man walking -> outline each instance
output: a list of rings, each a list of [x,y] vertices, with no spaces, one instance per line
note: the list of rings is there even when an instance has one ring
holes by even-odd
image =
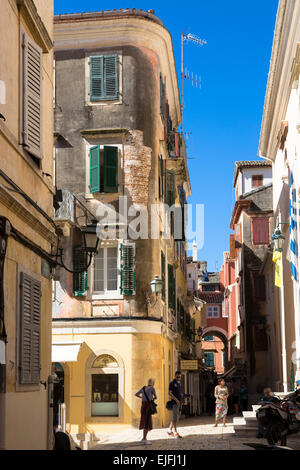
[[[181,439],[183,437],[178,434],[177,429],[177,422],[179,418],[180,408],[182,399],[181,380],[181,372],[177,370],[175,374],[175,378],[169,385],[169,395],[171,399],[172,403],[172,419],[170,423],[169,429],[167,431],[168,435],[177,439]],[[174,433],[173,431],[174,428]]]

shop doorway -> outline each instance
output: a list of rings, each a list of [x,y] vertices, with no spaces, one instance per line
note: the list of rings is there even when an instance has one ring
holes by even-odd
[[[64,401],[64,383],[65,377],[64,370],[61,364],[56,362],[52,364],[52,373],[54,376],[53,402],[53,425],[59,424],[59,420],[60,406]]]

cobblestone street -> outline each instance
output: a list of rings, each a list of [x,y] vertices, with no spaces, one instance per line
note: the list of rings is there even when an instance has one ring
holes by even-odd
[[[116,435],[106,436],[102,436],[102,442],[93,447],[93,450],[149,450],[164,450],[168,451],[179,450],[255,450],[250,447],[243,444],[249,443],[266,444],[266,439],[257,439],[254,437],[237,437],[234,431],[232,423],[232,417],[228,417],[228,422],[225,428],[220,424],[216,429],[213,425],[214,417],[205,416],[201,417],[190,418],[180,421],[178,428],[179,433],[182,435],[183,439],[168,438],[166,434],[166,429],[154,429],[149,434],[149,439],[153,445],[145,446],[140,443],[142,431],[131,429]],[[288,446],[294,450],[300,450],[300,435],[288,438]]]

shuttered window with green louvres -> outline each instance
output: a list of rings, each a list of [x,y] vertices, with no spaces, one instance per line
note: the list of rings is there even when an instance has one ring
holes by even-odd
[[[174,273],[174,269],[172,265],[168,264],[168,307],[175,310],[176,296],[176,285]]]
[[[175,202],[175,174],[174,172],[170,170],[166,170],[166,202],[169,206],[170,208]]]
[[[73,272],[73,295],[78,297],[87,295],[87,269],[82,272]],[[79,246],[75,246],[73,250],[73,271],[79,271],[87,266],[87,255],[83,247]]]
[[[106,56],[91,56],[89,61],[90,65],[90,97],[91,101],[111,100],[118,99],[118,81],[118,55],[110,55]]]
[[[120,249],[120,259],[121,275],[120,290],[121,294],[128,295],[135,295],[136,291],[136,247],[134,242],[125,243],[121,244]]]
[[[100,192],[100,152],[99,145],[90,148],[90,193]]]
[[[104,192],[113,193],[118,192],[118,147],[111,147],[105,146],[104,149]]]
[[[41,283],[25,273],[21,273],[20,278],[20,353],[19,376],[19,382],[22,384],[38,384],[40,380],[40,327],[41,305]]]
[[[99,145],[90,148],[90,193],[102,192],[111,193],[118,193],[118,167],[119,163],[118,152],[118,147],[106,146],[100,149]]]
[[[161,251],[161,278],[163,282],[162,294],[162,298],[165,299],[165,256],[163,251]]]

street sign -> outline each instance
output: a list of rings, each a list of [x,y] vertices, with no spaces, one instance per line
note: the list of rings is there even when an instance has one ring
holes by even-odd
[[[181,370],[198,370],[198,360],[181,360]]]

